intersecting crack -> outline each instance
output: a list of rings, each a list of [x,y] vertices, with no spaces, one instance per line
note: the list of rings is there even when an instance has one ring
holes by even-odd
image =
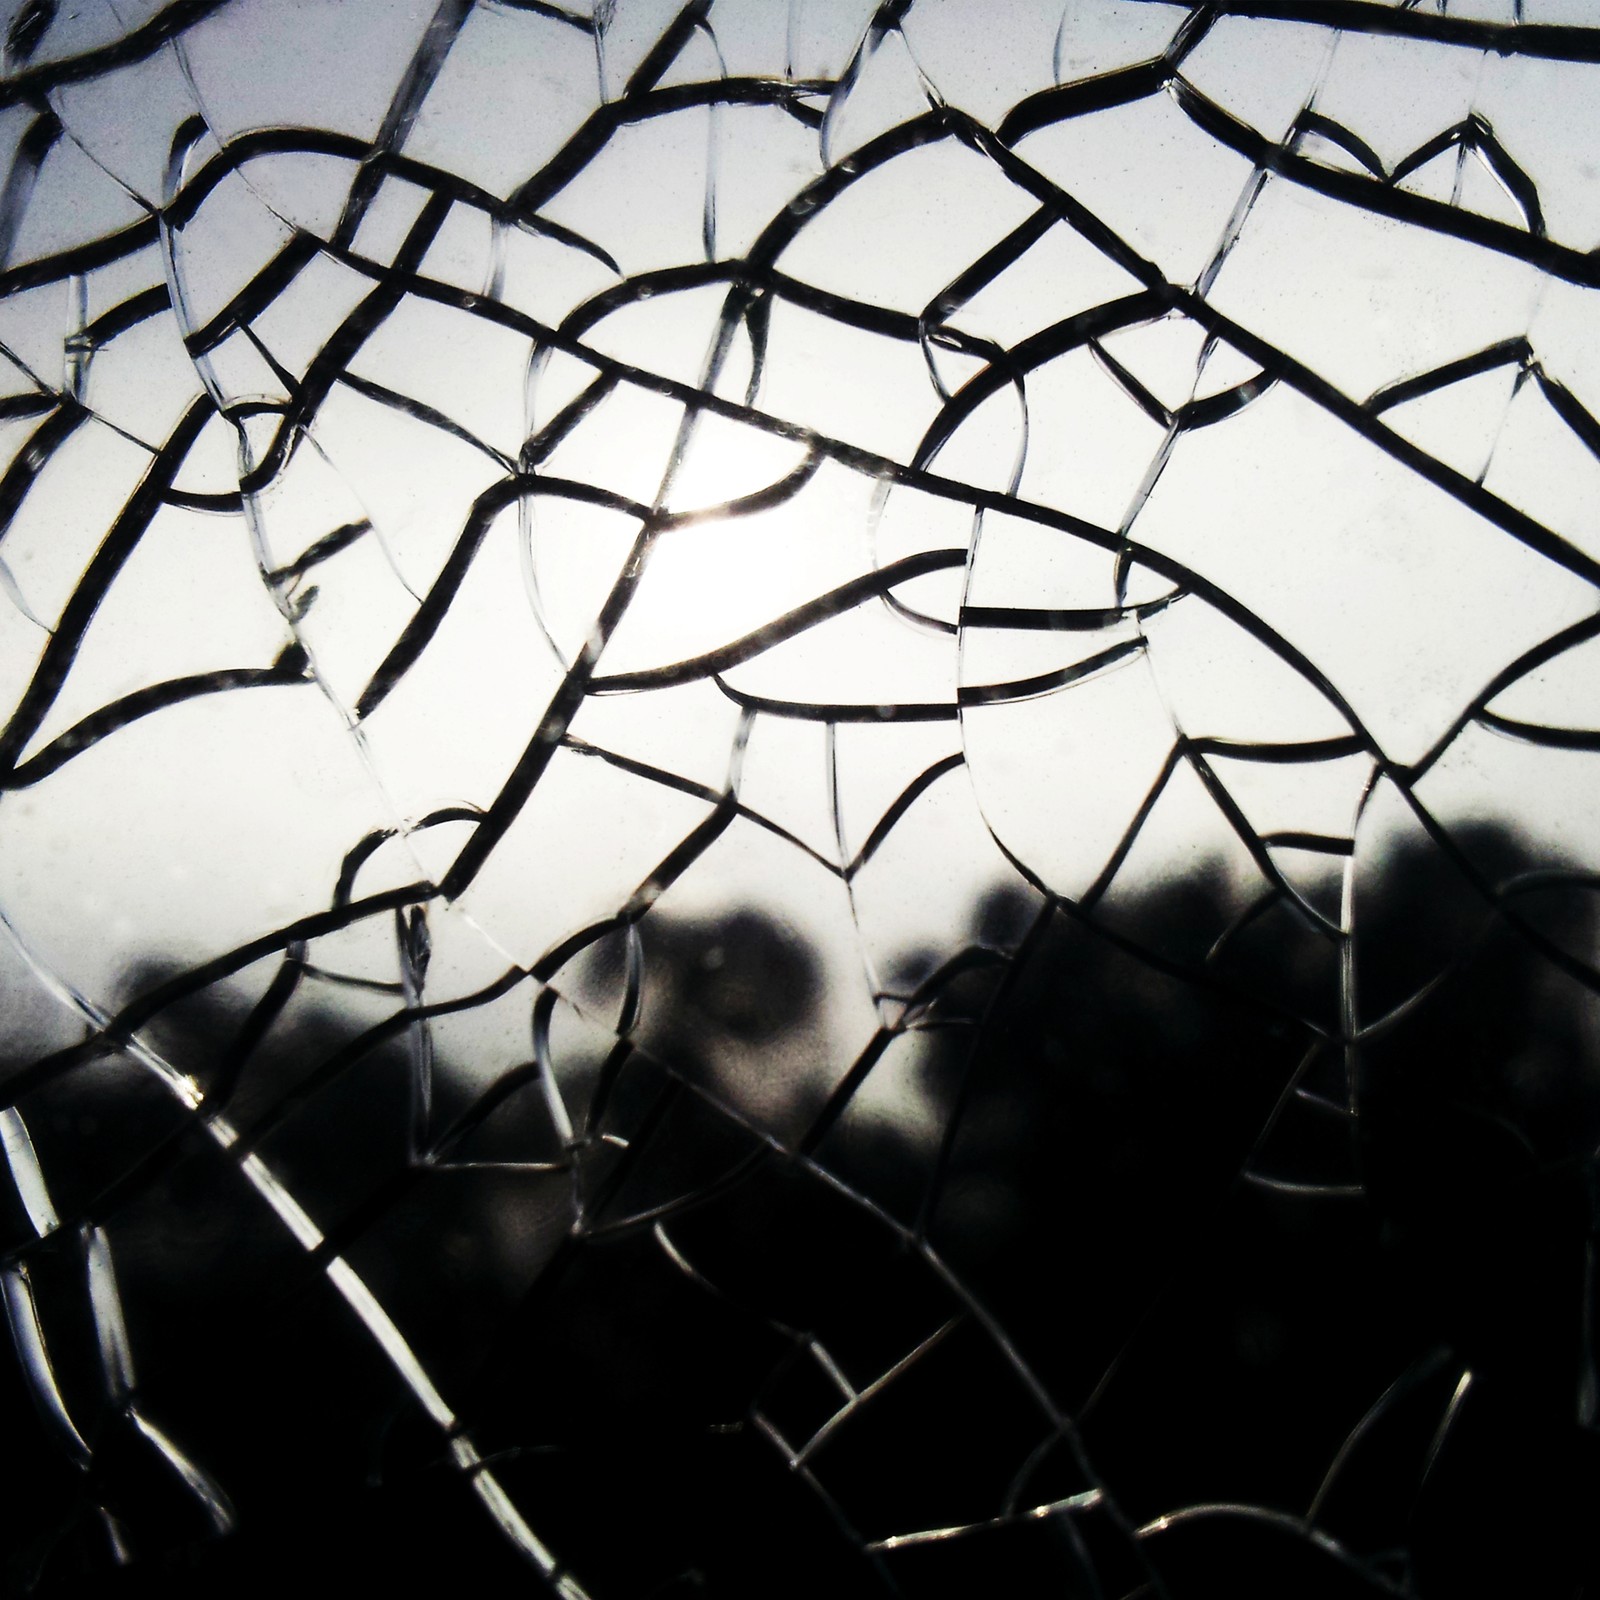
[[[1600,1485],[1593,1176],[1600,1121],[1593,688],[1600,656],[1600,188],[1592,161],[1600,35],[1580,0],[1068,0],[1063,8],[966,0],[436,0],[369,8],[323,0],[30,0],[0,9],[0,919],[8,1447],[21,1488],[0,1513],[10,1593],[246,1593],[324,1578],[569,1595],[1580,1594],[1600,1576],[1589,1508]]]

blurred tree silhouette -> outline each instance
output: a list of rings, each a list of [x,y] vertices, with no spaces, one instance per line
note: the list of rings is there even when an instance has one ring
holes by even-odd
[[[834,1114],[800,1058],[826,994],[817,960],[792,933],[749,909],[700,924],[644,918],[642,1025],[600,1068],[568,1172],[419,1168],[407,1161],[404,1032],[366,1031],[395,1008],[393,995],[311,1010],[256,1044],[230,1093],[231,1116],[272,1158],[398,1319],[511,1492],[590,1594],[747,1596],[1261,1594],[1578,1595],[1596,1571],[1592,1509],[1600,1496],[1592,1310],[1593,1155],[1600,1136],[1591,883],[1546,869],[1505,828],[1483,825],[1396,849],[1359,884],[1352,976],[1359,1033],[1340,1035],[1340,949],[1276,907],[1230,927],[1223,882],[1207,870],[1146,888],[1106,924],[1005,890],[974,910],[968,949],[912,997],[922,1104],[901,1121]],[[69,1406],[96,1452],[83,1473],[49,1441],[14,1365],[0,1397],[14,1459],[33,1466],[0,1508],[14,1592],[208,1595],[436,1582],[475,1596],[535,1592],[381,1355],[224,1157],[129,1065],[107,1058],[31,1095],[28,1121],[63,1215],[101,1221],[112,1240],[148,1409],[230,1492],[239,1527],[216,1539],[134,1428],[99,1402],[70,1240],[28,1252]],[[150,1041],[218,1093],[243,1013],[210,992],[161,1016]],[[776,1142],[748,1112],[764,1072],[783,1073],[808,1133]],[[506,1098],[495,1137],[560,1162],[531,1096]],[[136,1538],[132,1565],[113,1567],[93,1504],[110,1504]],[[817,1346],[858,1389],[915,1356],[846,1415]],[[895,1544],[897,1532],[988,1522],[962,1538]],[[621,985],[624,960],[599,951],[589,982]],[[1009,1516],[1079,1495],[1062,1516]],[[574,1182],[587,1220],[570,1229]]]

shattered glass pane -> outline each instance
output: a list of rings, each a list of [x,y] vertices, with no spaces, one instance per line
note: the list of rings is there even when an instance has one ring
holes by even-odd
[[[478,1596],[1577,1595],[1597,1580],[1600,1396],[1595,1350],[1600,688],[1600,17],[1589,0],[387,0],[31,0],[0,6],[0,1116],[7,1593],[209,1595],[435,1584]]]

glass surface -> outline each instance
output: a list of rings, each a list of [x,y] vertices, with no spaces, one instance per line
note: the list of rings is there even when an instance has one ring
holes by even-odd
[[[0,1283],[13,1358],[0,1365],[0,1545],[8,1594],[695,1596],[1575,1596],[1600,1579],[1594,1155],[1599,1144],[1600,21],[1591,0],[383,0],[26,0],[0,12]]]

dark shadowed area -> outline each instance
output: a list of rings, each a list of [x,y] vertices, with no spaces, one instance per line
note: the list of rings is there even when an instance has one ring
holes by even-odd
[[[1600,1489],[1593,1397],[1590,1156],[1600,1135],[1593,990],[1563,956],[1594,939],[1592,886],[1534,865],[1507,831],[1478,826],[1456,840],[1498,893],[1478,894],[1445,851],[1398,851],[1365,887],[1355,943],[1361,989],[1379,1022],[1346,1051],[1329,1019],[1338,977],[1330,949],[1230,935],[1214,874],[1149,888],[1115,936],[1061,909],[1036,918],[1011,959],[983,937],[1029,918],[1004,891],[975,909],[967,946],[916,995],[913,1029],[927,1038],[916,1091],[938,1108],[933,1139],[884,1120],[854,1128],[813,1096],[796,1149],[784,1150],[740,1115],[742,1075],[762,1073],[821,1003],[815,959],[796,936],[758,914],[644,925],[653,1042],[602,1062],[568,1173],[442,1172],[406,1162],[407,1038],[326,1009],[256,1046],[229,1102],[243,1141],[264,1148],[398,1317],[498,1474],[597,1595],[1138,1594],[1287,1594],[1577,1594],[1595,1566],[1593,1498]],[[34,1468],[5,1501],[12,1579],[45,1594],[211,1594],[439,1581],[473,1594],[528,1593],[528,1574],[449,1468],[446,1447],[305,1254],[292,1248],[233,1170],[108,1053],[56,1081],[29,1121],[63,1216],[105,1229],[142,1366],[138,1407],[224,1486],[238,1523],[220,1538],[126,1416],[89,1399],[99,1384],[77,1230],[29,1262],[62,1385],[95,1456],[87,1474],[68,1460],[12,1371],[5,1432]],[[223,1000],[200,997],[160,1021],[166,1060],[217,1062],[244,1019]],[[527,1144],[539,1125],[510,1093],[472,1132]],[[139,1559],[119,1573],[110,1564],[98,1507],[108,1507]],[[583,1226],[567,1228],[544,1183],[584,1187]],[[965,1530],[937,1540],[895,1537],[907,1527]]]

